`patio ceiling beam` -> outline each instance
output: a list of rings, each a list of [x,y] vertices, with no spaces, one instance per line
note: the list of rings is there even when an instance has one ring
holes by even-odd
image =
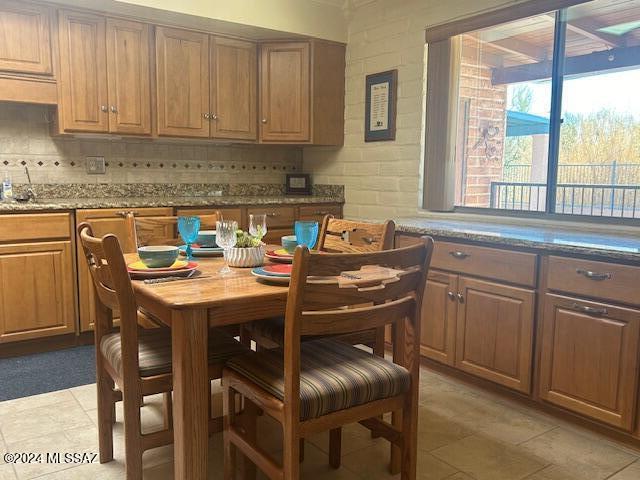
[[[584,74],[640,65],[640,46],[618,48],[565,58],[564,74],[568,76]],[[541,62],[504,68],[492,68],[492,85],[498,85],[546,79],[551,77],[552,61],[546,60]]]
[[[598,29],[604,27],[596,23],[593,18],[587,17],[580,18],[567,20],[567,30],[574,32],[587,38],[606,45],[613,48],[625,46],[622,38],[605,32],[598,31]],[[547,14],[546,17],[555,22],[555,14]]]
[[[529,59],[539,61],[546,58],[546,54],[545,50],[525,41],[512,37],[512,38],[490,41],[479,39],[482,43],[506,53],[527,57]]]

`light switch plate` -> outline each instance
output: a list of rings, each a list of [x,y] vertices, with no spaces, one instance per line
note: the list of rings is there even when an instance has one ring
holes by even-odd
[[[106,172],[105,158],[100,156],[87,156],[86,159],[86,172],[89,174],[105,174]]]

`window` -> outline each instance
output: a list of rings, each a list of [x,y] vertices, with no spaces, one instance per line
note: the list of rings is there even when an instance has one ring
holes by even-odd
[[[460,47],[452,51],[458,66],[455,81],[449,83],[458,111],[449,125],[455,145],[451,153],[454,168],[449,179],[453,206],[640,219],[640,0],[596,0],[545,13],[463,33],[454,37]],[[427,90],[432,89],[439,87],[435,81]],[[424,172],[430,172],[428,158]],[[431,140],[427,125],[427,143]],[[430,184],[425,177],[425,191]]]

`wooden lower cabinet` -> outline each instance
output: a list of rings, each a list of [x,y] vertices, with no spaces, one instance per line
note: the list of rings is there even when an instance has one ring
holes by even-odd
[[[535,293],[531,290],[460,276],[458,287],[459,294],[458,303],[455,365],[459,369],[516,390],[526,393],[531,392],[531,381]]]
[[[244,217],[242,208],[185,208],[181,209],[176,209],[176,216],[188,216],[213,215],[220,213],[225,220],[234,220],[238,222],[238,228],[244,228]],[[207,224],[201,225],[201,229],[211,229],[215,230],[216,225],[210,225]]]
[[[421,317],[420,348],[421,354],[428,358],[453,366],[455,359],[456,320],[457,306],[458,276],[444,272],[433,270],[429,272],[422,304]]]
[[[99,237],[111,233],[117,236],[125,253],[136,252],[135,240],[129,235],[124,216],[127,211],[132,211],[137,216],[173,216],[173,208],[132,208],[128,209],[101,209],[79,210],[75,213],[77,224],[84,222],[90,223],[94,235]],[[95,319],[95,303],[94,290],[88,268],[78,239],[78,278],[79,300],[80,330],[85,331],[92,330]],[[172,238],[173,234],[168,232],[167,236]]]
[[[616,427],[631,431],[634,426],[638,384],[638,358],[640,351],[640,310],[626,308],[588,301],[577,298],[546,293],[542,323],[539,397],[544,400]]]
[[[74,333],[76,315],[74,289],[73,252],[71,240],[0,245],[0,344],[46,336]]]

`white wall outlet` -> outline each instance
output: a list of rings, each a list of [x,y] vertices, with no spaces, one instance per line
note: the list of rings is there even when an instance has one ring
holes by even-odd
[[[87,156],[86,159],[86,172],[89,174],[105,174],[106,172],[105,158],[100,156]]]

